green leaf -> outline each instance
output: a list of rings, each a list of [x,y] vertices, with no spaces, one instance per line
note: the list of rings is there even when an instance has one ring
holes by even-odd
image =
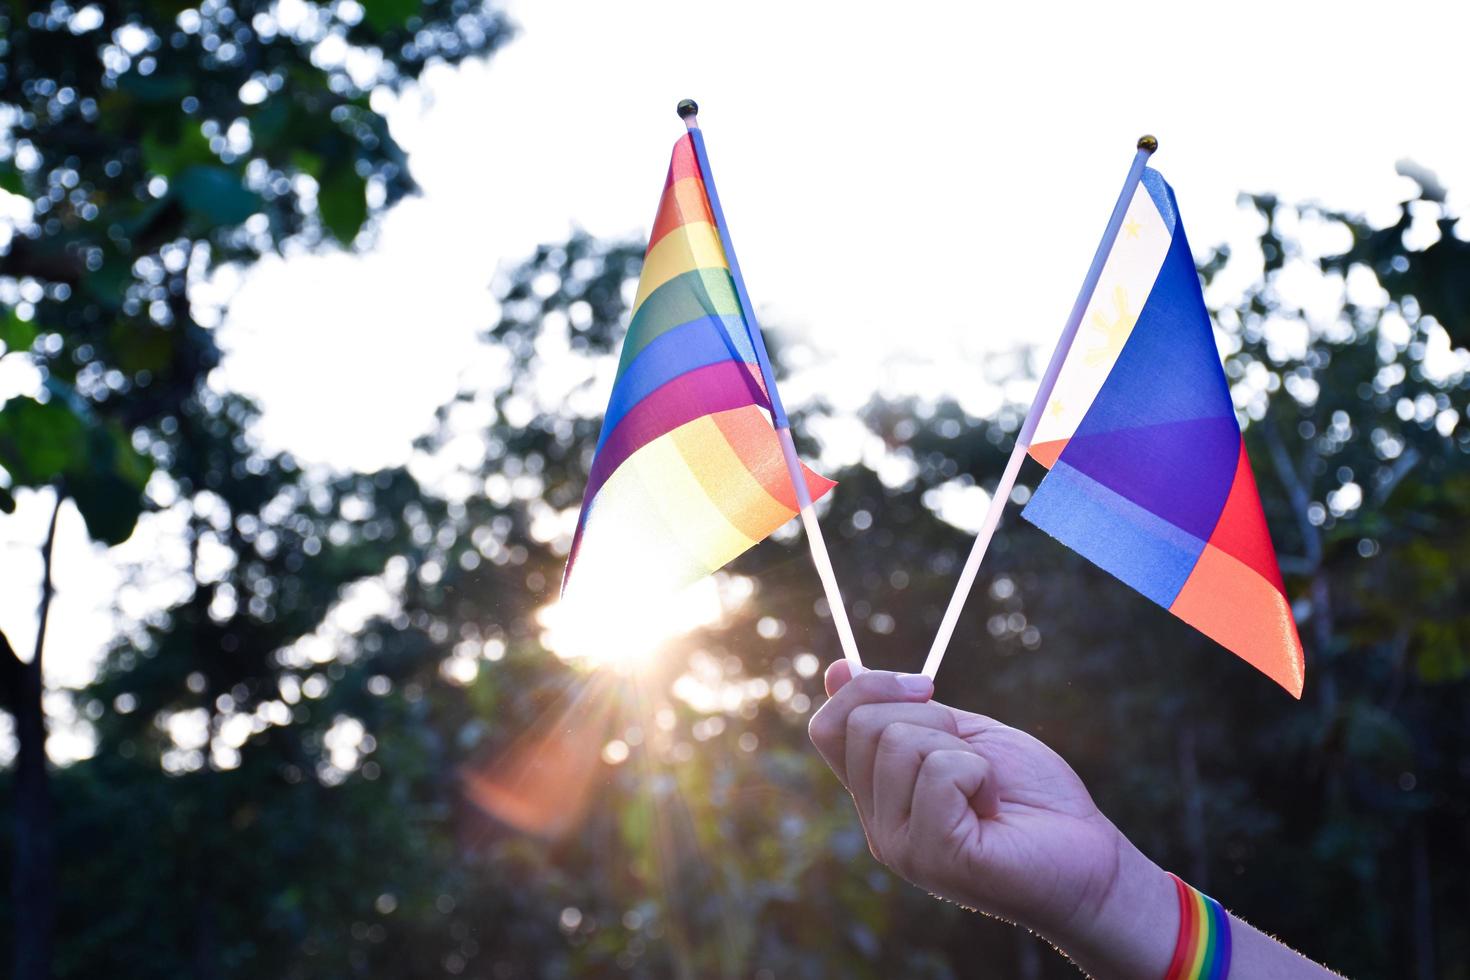
[[[16,507],[16,503],[13,496],[7,488],[0,487],[0,512],[8,514],[14,514]]]
[[[139,146],[145,168],[152,173],[171,177],[190,166],[211,164],[217,161],[199,125],[192,119],[178,120],[171,117],[166,121],[151,129],[143,135]]]
[[[341,243],[350,244],[360,230],[367,217],[367,209],[364,180],[348,167],[340,167],[325,175],[319,186],[318,207],[323,224]]]
[[[145,76],[135,72],[127,72],[118,81],[118,88],[142,102],[156,104],[175,104],[189,94],[192,89],[191,79],[181,75],[154,74]]]
[[[25,190],[22,176],[11,162],[0,163],[0,189],[15,195],[25,196]]]
[[[319,179],[323,169],[323,161],[319,156],[304,149],[297,149],[292,152],[290,156],[291,165],[300,172],[311,176],[315,179]]]
[[[262,205],[257,195],[245,188],[237,174],[227,168],[216,166],[190,166],[173,181],[171,191],[188,211],[202,218],[211,226],[225,226],[239,224],[256,212]]]
[[[116,353],[116,366],[129,375],[135,375],[141,371],[147,371],[156,376],[164,375],[173,357],[174,332],[153,325],[144,320],[119,319],[108,331],[111,347]]]
[[[50,484],[66,473],[85,466],[87,449],[85,428],[81,419],[61,400],[54,398],[44,404],[24,396],[7,401],[0,410],[0,463],[11,475],[17,485],[40,486]]]
[[[0,313],[0,342],[10,351],[23,351],[29,349],[39,333],[34,322],[21,320],[11,308]]]
[[[272,96],[248,114],[253,144],[255,152],[272,161],[290,159],[295,152],[323,141],[330,142],[336,134],[329,135],[322,128],[320,114],[309,111],[302,103],[302,96],[317,89],[310,77],[288,71],[289,80],[283,91]]]
[[[82,281],[83,286],[92,297],[109,309],[115,310],[123,304],[127,288],[135,281],[132,270],[123,258],[113,255],[108,255],[100,268],[89,273]],[[160,206],[163,202],[154,202]]]
[[[88,457],[85,467],[67,474],[66,487],[82,515],[92,537],[108,545],[119,545],[131,535],[143,508],[143,491],[151,472],[151,463],[134,449],[126,432],[117,423],[108,422],[91,426],[87,433]]]
[[[115,546],[125,541],[131,536],[142,510],[141,496],[127,492],[128,488],[109,474],[95,474],[84,480],[68,483],[67,488],[82,517],[92,538],[109,546]]]
[[[133,448],[129,434],[116,422],[98,419],[88,401],[53,375],[47,378],[46,387],[52,398],[43,403],[24,397],[12,399],[0,410],[0,466],[9,472],[17,485],[34,486],[61,484],[64,493],[74,500],[93,538],[112,546],[129,538],[143,508],[143,490],[151,474],[152,462]]]
[[[412,17],[420,12],[420,0],[368,0],[364,5],[364,17],[368,24],[378,31],[383,32],[402,27]]]

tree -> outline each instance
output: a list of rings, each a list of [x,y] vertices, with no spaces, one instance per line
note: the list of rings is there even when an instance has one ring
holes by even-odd
[[[452,61],[492,50],[509,34],[501,15],[469,0],[307,7],[296,22],[283,21],[278,6],[263,2],[56,4],[0,14],[0,108],[6,121],[0,187],[31,202],[33,219],[15,231],[0,262],[0,343],[38,366],[45,382],[37,397],[11,399],[0,415],[0,508],[12,509],[14,487],[52,487],[56,501],[74,500],[94,537],[111,544],[126,539],[147,502],[144,492],[151,471],[173,452],[175,434],[209,426],[222,401],[207,394],[204,381],[220,357],[212,335],[191,302],[190,287],[221,263],[246,263],[289,240],[352,243],[371,214],[413,189],[402,154],[369,100],[373,88],[405,85],[430,61]],[[30,661],[21,661],[5,643],[5,705],[18,719],[15,975],[26,978],[48,975],[53,899],[41,691],[48,587],[43,587],[40,638]],[[249,449],[226,443],[216,478],[236,480]]]

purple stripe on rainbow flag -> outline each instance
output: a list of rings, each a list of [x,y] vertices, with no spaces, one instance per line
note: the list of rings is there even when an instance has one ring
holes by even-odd
[[[653,340],[619,374],[606,412],[598,445],[600,449],[628,412],[657,389],[687,372],[725,361],[743,363],[757,369],[755,354],[744,334],[743,322],[737,318],[712,316],[686,323],[665,332]]]
[[[683,424],[701,416],[753,404],[764,407],[769,404],[759,374],[743,363],[724,361],[687,372],[655,390],[628,411],[597,452],[589,476],[585,499],[591,500],[611,473],[639,448]]]

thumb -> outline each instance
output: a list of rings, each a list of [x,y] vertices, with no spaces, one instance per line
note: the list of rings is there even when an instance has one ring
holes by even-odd
[[[825,674],[824,681],[825,690],[829,697],[833,696],[853,678],[853,668],[846,658],[842,658],[835,661],[829,666]]]

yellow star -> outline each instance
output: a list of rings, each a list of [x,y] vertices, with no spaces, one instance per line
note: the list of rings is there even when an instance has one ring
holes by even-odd
[[[1136,221],[1130,220],[1123,226],[1129,238],[1137,239],[1141,231],[1141,227]]]
[[[1064,415],[1065,409],[1061,401],[1053,398],[1048,407],[1048,413],[1054,417],[1059,418]]]

